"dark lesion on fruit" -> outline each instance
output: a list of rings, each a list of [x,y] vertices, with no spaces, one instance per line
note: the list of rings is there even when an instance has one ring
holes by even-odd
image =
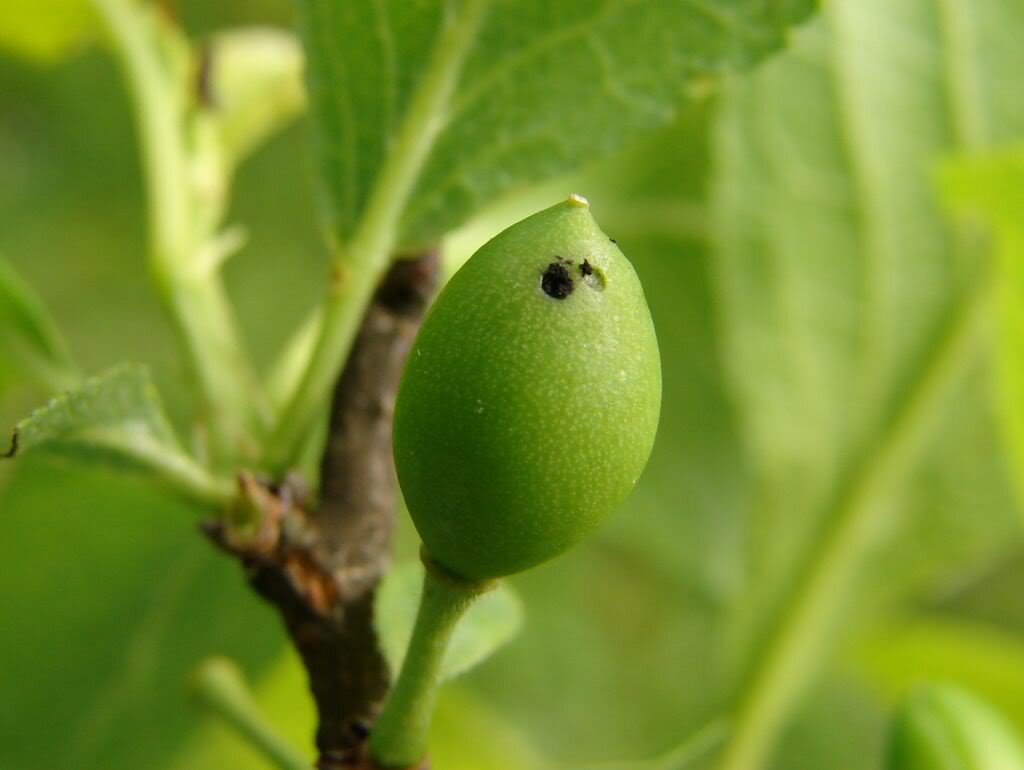
[[[584,259],[579,266],[579,272],[584,283],[590,287],[599,291],[605,289],[605,276],[601,268],[591,264],[588,259]]]
[[[542,290],[549,296],[556,299],[565,299],[571,294],[574,288],[574,282],[570,274],[569,267],[571,263],[556,257],[556,261],[550,263],[542,274],[541,283]]]

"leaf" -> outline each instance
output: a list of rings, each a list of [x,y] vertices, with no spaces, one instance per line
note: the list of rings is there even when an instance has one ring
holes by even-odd
[[[216,479],[183,452],[164,413],[159,396],[144,367],[134,364],[122,364],[97,377],[86,380],[78,387],[56,398],[17,424],[7,457],[44,451],[84,462],[98,462],[125,469],[151,471],[175,486],[186,495],[202,503],[219,504],[231,499],[233,491],[230,481]]]
[[[633,760],[626,762],[605,762],[574,768],[574,770],[689,770],[719,745],[727,732],[727,725],[723,722],[713,722],[689,736],[679,745],[660,757],[647,760]]]
[[[206,65],[209,69],[206,97],[216,124],[221,146],[229,166],[234,166],[264,140],[296,117],[305,105],[305,94],[302,80],[303,60],[301,47],[293,35],[270,27],[252,27],[227,30],[216,34],[205,51]]]
[[[148,457],[153,451],[163,448],[178,451],[177,439],[162,410],[158,395],[145,368],[134,364],[123,364],[97,377],[88,379],[79,387],[52,400],[17,425],[11,451],[23,454],[43,449],[87,459],[96,451],[129,461]]]
[[[1024,743],[1003,714],[968,690],[946,683],[928,683],[914,692],[894,718],[889,745],[887,768],[891,770],[939,770],[963,768],[967,770],[1024,770]]]
[[[71,465],[44,462],[42,457],[28,456],[15,466],[14,479],[0,494],[3,528],[0,549],[0,606],[5,632],[0,635],[4,696],[0,701],[0,767],[22,770],[161,768],[196,723],[184,694],[185,676],[201,659],[215,652],[236,658],[251,670],[260,670],[281,650],[282,635],[267,607],[244,585],[235,566],[195,535],[191,508],[130,477],[103,475]]]
[[[107,473],[47,457],[42,450],[13,462],[0,462],[0,768],[7,770],[161,770],[191,736],[199,721],[183,693],[183,678],[204,656],[230,654],[258,677],[286,644],[277,617],[246,585],[238,567],[196,533],[196,509],[135,475]],[[0,192],[3,249],[60,318],[73,349],[85,367],[102,367],[123,359],[144,361],[153,371],[169,413],[184,426],[195,413],[164,309],[153,299],[141,261],[146,206],[140,191],[128,101],[119,95],[114,70],[96,55],[77,57],[51,72],[36,72],[0,53],[3,151]],[[253,241],[237,268],[234,297],[240,299],[252,346],[268,360],[288,318],[300,318],[320,289],[320,269],[296,270],[296,264],[315,264],[321,252],[302,162],[304,131],[291,131],[247,171],[239,219],[253,223]],[[0,400],[0,455],[8,449],[10,431],[31,393],[15,393],[9,402]],[[9,9],[44,7],[33,2],[0,2],[0,17]],[[265,298],[276,296],[274,313],[266,313]],[[309,726],[299,735],[304,747],[311,743]],[[243,762],[219,767],[251,768]]]
[[[311,358],[316,340],[321,330],[323,322],[322,312],[318,309],[310,314],[286,342],[273,369],[267,375],[267,392],[273,406],[278,409],[285,403],[288,397],[296,388]]]
[[[972,216],[975,222],[987,226],[993,235],[995,296],[998,320],[994,353],[997,376],[998,418],[1012,461],[1012,473],[1018,492],[1018,500],[1024,501],[1024,215],[1024,150],[1013,149],[986,156],[967,158],[948,164],[943,170],[943,191],[948,202],[958,212]]]
[[[77,378],[75,367],[65,344],[42,302],[20,278],[6,260],[0,258],[0,363],[4,364],[4,369],[18,371],[47,387],[58,390],[73,384]]]
[[[441,680],[454,678],[480,663],[515,636],[522,624],[522,605],[515,593],[503,582],[476,600],[460,621],[453,634],[442,667]],[[423,578],[423,566],[415,562],[408,562],[395,566],[387,575],[378,589],[375,608],[375,620],[382,647],[392,672],[397,672],[400,668],[415,620]]]
[[[427,159],[404,219],[402,241],[409,245],[433,242],[502,192],[568,170],[620,146],[632,136],[670,122],[682,104],[707,91],[710,81],[721,72],[745,68],[782,46],[786,29],[811,12],[813,0],[734,3],[721,0],[661,0],[653,4],[624,0],[558,2],[498,0],[488,4],[483,25],[475,37],[450,107],[442,114],[427,116],[429,124],[439,120],[443,129]],[[302,0],[302,30],[308,58],[310,99],[319,137],[321,173],[329,192],[334,226],[344,241],[364,210],[393,139],[440,39],[445,18],[463,4],[432,2]]]
[[[91,5],[87,0],[36,0],[30,3],[18,2],[6,2],[0,5],[0,48],[43,64],[52,64],[67,55],[96,33],[97,25]]]
[[[842,0],[829,4],[823,18],[798,32],[789,51],[728,90],[716,131],[714,213],[726,362],[757,484],[758,502],[747,521],[746,579],[735,603],[736,671],[749,671],[726,769],[757,767],[823,657],[837,628],[934,577],[979,562],[1016,534],[1004,477],[990,450],[994,429],[986,401],[987,373],[979,370],[987,311],[982,252],[943,222],[930,170],[947,153],[1005,140],[1024,131],[1024,115],[1010,92],[973,85],[1005,82],[1024,62],[1018,42],[1024,9],[1020,2],[993,4],[923,0],[897,4],[874,0]]]
[[[851,652],[852,659],[889,706],[904,700],[917,684],[926,681],[950,681],[972,690],[1010,717],[1019,728],[1024,730],[1024,639],[1017,633],[988,624],[963,618],[924,615],[907,617],[887,623],[858,640]]]
[[[523,737],[480,702],[454,686],[445,687],[440,696],[431,734],[431,755],[434,765],[445,770],[538,770],[547,766]],[[307,747],[307,756],[313,761],[311,737],[314,733],[316,717],[308,690],[305,672],[293,650],[285,650],[254,685],[254,694],[263,711],[285,738],[295,745]],[[204,719],[200,729],[168,765],[168,770],[220,770],[227,767],[245,768],[249,770],[272,770],[273,766],[216,719]]]
[[[241,668],[234,660],[220,656],[205,659],[189,677],[188,686],[193,702],[224,725],[232,729],[238,737],[251,747],[260,751],[267,761],[281,770],[309,770],[310,758],[301,753],[286,739],[281,735],[258,704]]]

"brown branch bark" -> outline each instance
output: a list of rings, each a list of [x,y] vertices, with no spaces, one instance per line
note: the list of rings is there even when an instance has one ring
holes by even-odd
[[[389,563],[396,494],[391,445],[392,412],[401,369],[437,281],[439,257],[433,252],[396,262],[376,292],[333,395],[327,441],[321,464],[320,504],[311,507],[298,484],[289,479],[278,485],[263,484],[249,475],[241,478],[243,492],[261,522],[256,532],[240,533],[222,521],[207,524],[206,531],[219,545],[241,559],[252,587],[278,609],[306,668],[319,719],[316,741],[322,770],[366,770],[365,739],[389,686],[388,672],[376,638],[372,615],[375,588]]]

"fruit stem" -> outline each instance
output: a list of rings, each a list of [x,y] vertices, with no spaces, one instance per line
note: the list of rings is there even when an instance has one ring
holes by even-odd
[[[437,564],[424,552],[421,556],[426,567],[423,587],[416,621],[399,676],[373,729],[369,744],[371,757],[380,766],[386,768],[405,768],[414,766],[424,758],[427,752],[427,740],[441,677],[442,664],[452,634],[459,620],[475,599],[495,585],[495,581],[469,581],[450,574]]]

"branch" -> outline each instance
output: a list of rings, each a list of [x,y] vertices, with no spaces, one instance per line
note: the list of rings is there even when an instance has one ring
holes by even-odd
[[[322,770],[355,770],[367,767],[362,747],[390,682],[373,624],[373,602],[376,585],[388,566],[396,496],[391,447],[392,410],[402,366],[437,281],[439,259],[433,252],[393,264],[368,308],[344,370],[335,387],[331,410],[329,436],[322,460],[320,506],[310,506],[301,487],[293,479],[272,487],[246,475],[241,478],[243,496],[255,510],[260,523],[255,532],[234,532],[229,522],[210,522],[205,529],[218,544],[242,560],[252,587],[278,609],[305,665],[320,718],[316,741]]]

